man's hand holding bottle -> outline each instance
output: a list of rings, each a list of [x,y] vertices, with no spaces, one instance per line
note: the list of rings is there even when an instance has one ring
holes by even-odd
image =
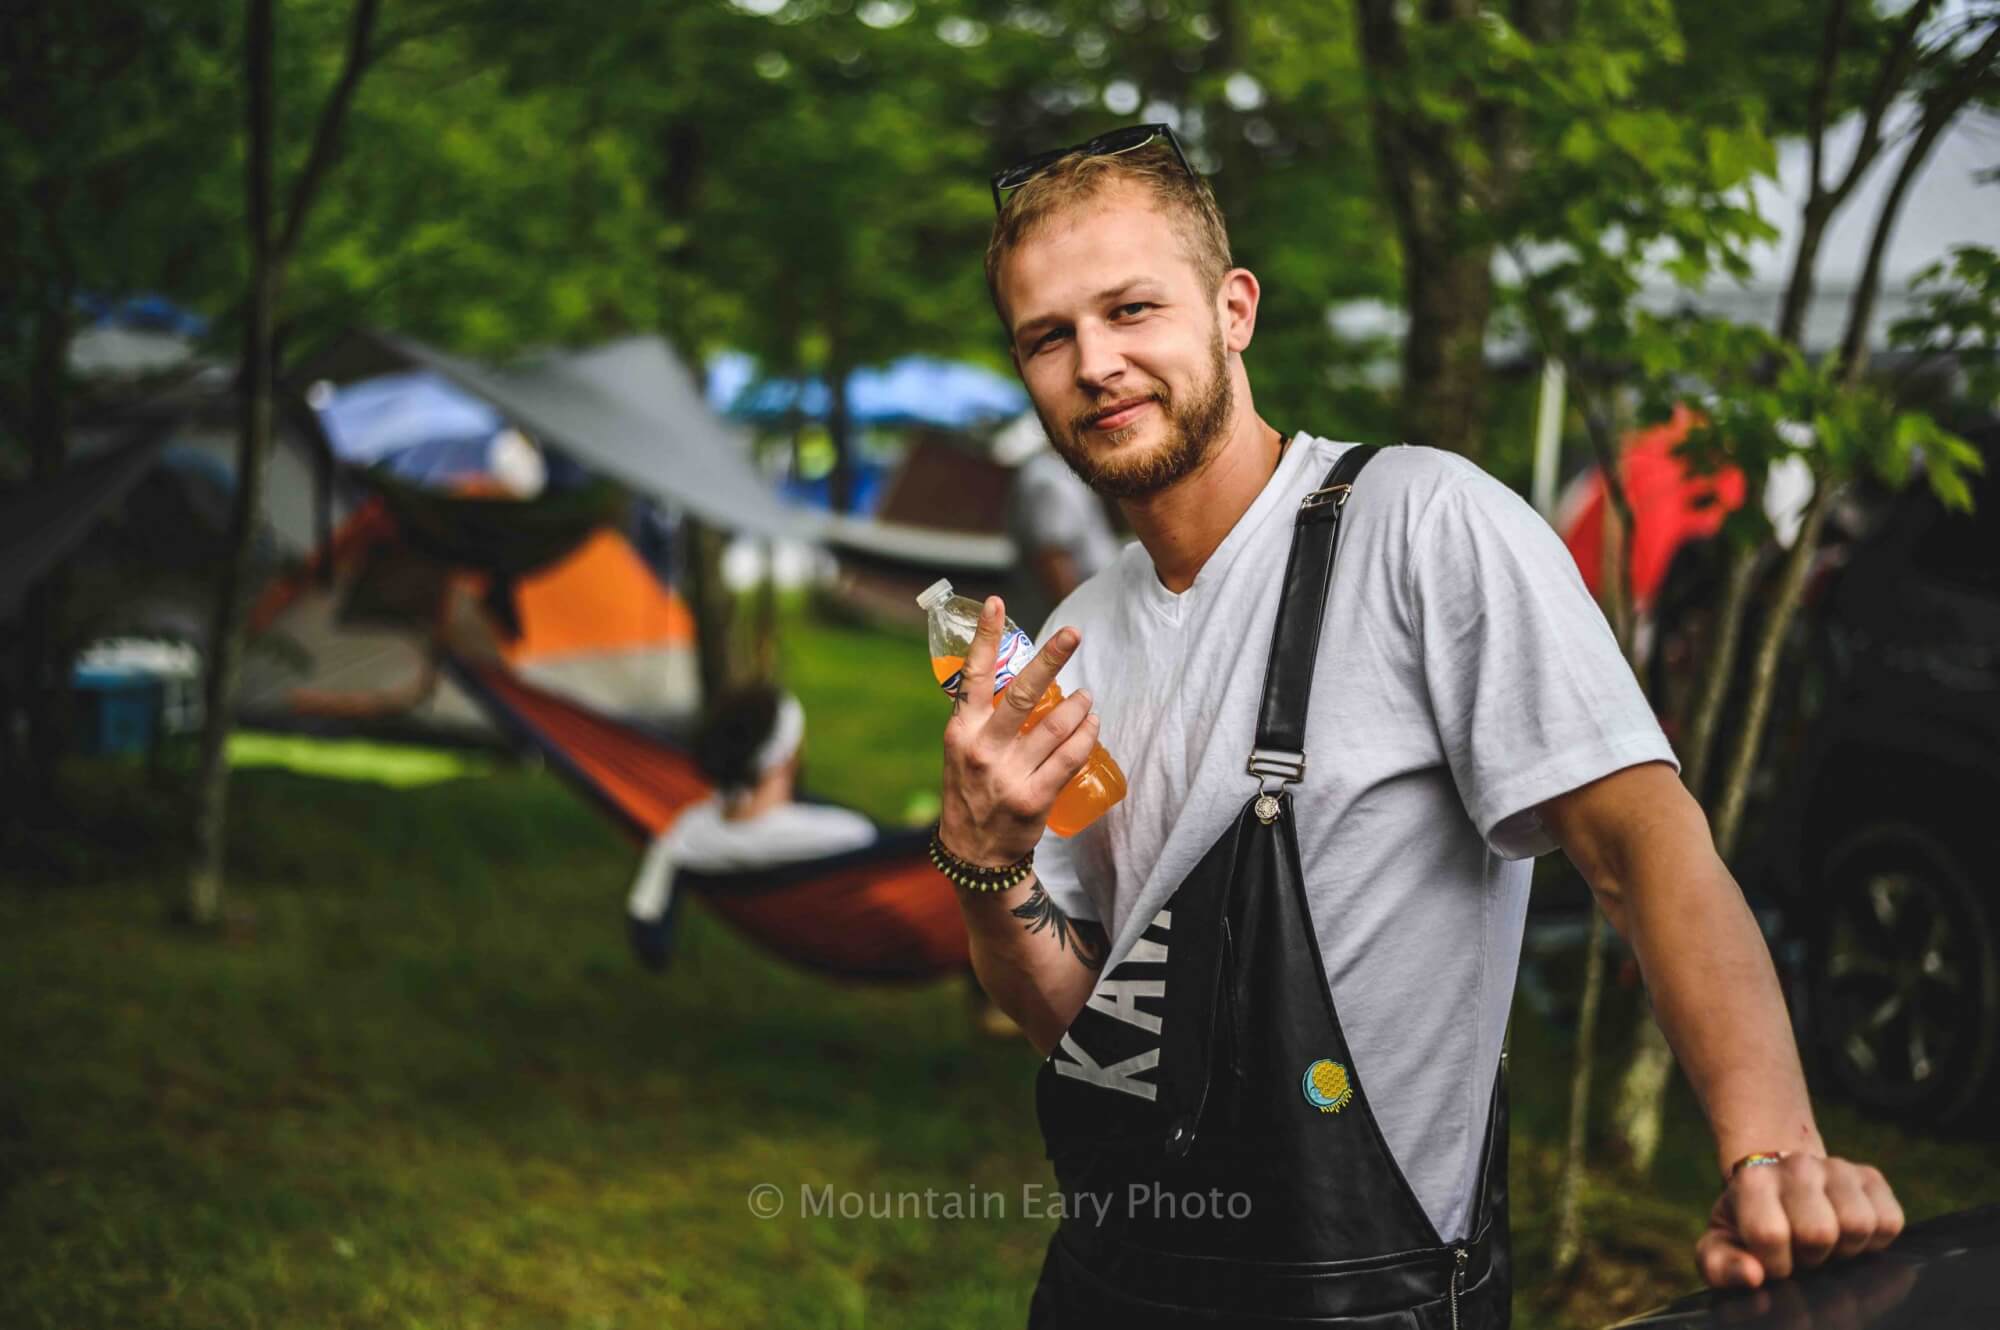
[[[1059,798],[1098,751],[1099,721],[1086,690],[1043,706],[1058,673],[1081,643],[1074,628],[1061,628],[1012,678],[995,683],[1003,637],[1010,629],[1001,599],[990,596],[979,610],[976,627],[957,674],[953,712],[945,730],[940,842],[951,854],[975,864],[998,867],[1019,860],[1038,844]],[[933,641],[933,662],[946,659]]]

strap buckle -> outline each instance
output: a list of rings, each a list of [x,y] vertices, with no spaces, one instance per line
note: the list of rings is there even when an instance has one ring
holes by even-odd
[[[1301,502],[1299,510],[1302,513],[1313,511],[1331,504],[1335,509],[1339,509],[1346,501],[1352,489],[1352,484],[1343,482],[1318,488],[1307,495]]]
[[[1304,752],[1258,748],[1253,747],[1247,766],[1248,773],[1260,778],[1275,777],[1282,783],[1298,783],[1302,781],[1305,769],[1306,760]]]

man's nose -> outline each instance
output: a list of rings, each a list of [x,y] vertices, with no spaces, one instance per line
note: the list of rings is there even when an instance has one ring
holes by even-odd
[[[1077,328],[1074,334],[1077,357],[1076,374],[1078,386],[1087,392],[1096,393],[1114,386],[1126,370],[1125,361],[1109,329],[1083,324]]]

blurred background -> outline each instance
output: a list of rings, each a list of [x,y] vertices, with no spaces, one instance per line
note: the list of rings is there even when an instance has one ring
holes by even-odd
[[[757,0],[533,6],[510,0],[194,0],[177,6],[25,0],[0,38],[0,229],[0,1041],[0,1319],[11,1325],[1018,1326],[1053,1222],[1024,1210],[1022,1187],[1052,1184],[1032,1115],[1033,1050],[978,1000],[949,887],[922,863],[944,717],[913,596],[936,578],[1006,596],[1027,629],[1127,536],[1051,459],[982,285],[993,170],[1142,120],[1174,127],[1264,288],[1251,374],[1260,412],[1282,430],[1456,449],[1519,490],[1561,533],[1644,685],[1772,942],[1833,1149],[1881,1164],[1917,1219],[2000,1197],[2000,915],[1992,793],[2000,779],[2000,539],[1986,470],[2000,436],[2000,8],[1989,3],[1271,0]],[[1703,1121],[1647,1013],[1634,968],[1561,855],[1541,860],[1513,1033],[1517,1325],[1598,1327],[1684,1293],[1716,1178]],[[711,787],[690,746],[715,700],[776,683],[810,716],[801,791],[869,818],[873,845],[685,874],[664,917],[627,912],[640,853]],[[848,1193],[999,1193],[1005,1212],[976,1219],[750,1213],[759,1182]]]

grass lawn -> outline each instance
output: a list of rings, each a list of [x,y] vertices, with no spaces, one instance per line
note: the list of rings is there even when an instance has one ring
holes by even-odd
[[[690,910],[671,971],[645,974],[626,955],[621,900],[637,852],[549,774],[505,766],[486,775],[402,789],[261,768],[237,774],[231,899],[254,917],[215,939],[169,925],[185,832],[136,775],[78,769],[79,844],[53,868],[0,871],[0,1325],[12,1327],[1020,1327],[1052,1220],[1028,1212],[1025,1190],[1051,1184],[1033,1118],[1031,1048],[970,1039],[960,984],[870,989],[834,984],[782,967],[702,910]],[[1522,1327],[1594,1326],[1688,1287],[1690,1245],[1713,1193],[1705,1138],[1685,1092],[1674,1098],[1667,1148],[1648,1185],[1606,1175],[1592,1196],[1597,1255],[1576,1285],[1552,1291],[1538,1277],[1570,1055],[1563,1031],[1522,1011],[1515,1025],[1514,1193]],[[941,708],[917,637],[792,622],[785,668],[810,710],[809,770],[814,787],[893,820],[935,789]],[[1918,1217],[2000,1195],[2000,1161],[1978,1147],[1929,1141],[1828,1108],[1824,1126],[1837,1147],[1882,1161]],[[958,1196],[976,1217],[932,1220],[914,1200],[897,1216],[801,1215],[802,1192]],[[778,1187],[784,1213],[756,1219],[748,1199],[760,1182]]]

